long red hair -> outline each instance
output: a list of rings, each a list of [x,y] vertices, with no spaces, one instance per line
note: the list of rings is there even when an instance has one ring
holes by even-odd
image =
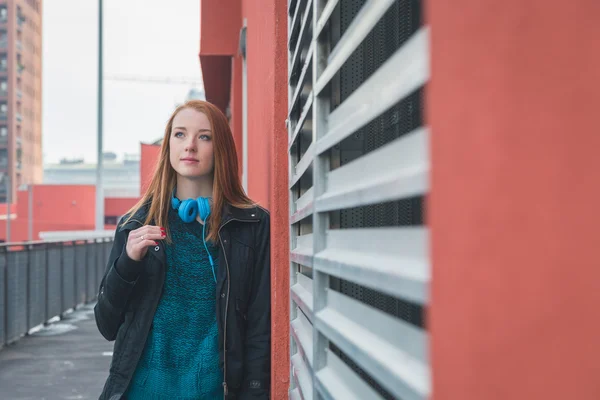
[[[168,229],[168,213],[171,206],[171,196],[176,183],[176,173],[170,162],[170,137],[174,118],[183,109],[190,108],[205,114],[211,124],[214,155],[213,184],[213,196],[209,220],[210,226],[206,240],[216,242],[221,221],[223,208],[226,204],[241,208],[248,208],[256,205],[245,193],[238,172],[238,161],[236,149],[232,133],[226,116],[215,106],[209,102],[198,100],[191,100],[180,106],[175,110],[169,119],[164,134],[159,160],[147,191],[137,203],[129,211],[129,217],[126,222],[141,208],[149,203],[149,210],[144,224],[148,224],[153,221],[157,225],[163,227],[167,230],[167,240],[170,241],[170,235]]]

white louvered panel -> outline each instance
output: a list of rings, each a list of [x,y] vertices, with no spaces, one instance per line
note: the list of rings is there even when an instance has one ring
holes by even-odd
[[[299,313],[297,318],[291,322],[291,333],[298,347],[299,351],[307,362],[308,366],[312,369],[313,362],[312,329],[313,329],[312,325],[308,320],[303,313]]]
[[[430,394],[430,375],[428,362],[427,331],[401,319],[334,290],[332,277],[374,290],[378,293],[427,307],[430,272],[427,228],[407,226],[339,229],[339,211],[397,201],[427,194],[429,190],[428,128],[421,127],[351,161],[334,162],[350,137],[427,83],[429,79],[429,33],[427,27],[422,27],[364,80],[355,84],[350,94],[338,101],[344,77],[340,70],[362,43],[389,11],[407,8],[394,0],[367,0],[336,38],[335,31],[352,5],[345,0],[292,0],[291,5],[297,7],[290,13],[289,75],[293,80],[289,93],[289,151],[293,154],[289,177],[290,201],[291,320],[290,325],[292,385],[289,398],[360,399],[381,399],[383,392],[403,400],[428,398]],[[345,362],[348,358],[362,369],[360,373]],[[328,349],[330,343],[347,357],[342,357]],[[298,146],[307,150],[296,163]]]
[[[337,144],[368,123],[415,90],[425,84],[429,77],[428,28],[422,28],[388,60],[338,107],[328,116],[328,131],[318,142],[316,151],[319,155]]]
[[[327,355],[327,366],[316,374],[316,383],[321,393],[326,400],[383,400],[383,398],[374,390],[360,377],[332,352],[328,350]]]
[[[313,319],[313,295],[312,280],[309,278],[299,273],[298,272],[296,278],[297,282],[291,287],[291,296],[292,300],[302,311],[307,317],[311,322]]]
[[[413,196],[426,193],[428,189],[428,177],[429,165],[427,151],[427,129],[421,128],[390,143],[333,171],[328,174],[325,193],[315,200],[317,211],[321,212],[385,202]]]
[[[297,354],[291,357],[292,372],[296,385],[300,390],[301,397],[305,400],[311,400],[313,397],[313,392],[312,377],[301,355]]]
[[[428,300],[428,286],[430,275],[427,240],[428,236],[427,229],[422,227],[391,227],[385,228],[331,230],[327,232],[327,248],[314,256],[313,265],[315,269],[326,273],[382,292],[399,298],[403,298],[415,303],[426,304]]]
[[[318,95],[326,86],[359,45],[371,31],[395,0],[368,0],[361,9],[338,43],[329,56],[327,66],[323,72],[316,80],[316,94]]]
[[[429,379],[429,369],[427,363],[427,334],[419,329],[351,298],[329,289],[327,293],[327,306],[315,315],[315,327],[320,331],[381,385],[394,395],[407,400],[427,398],[430,394]]]

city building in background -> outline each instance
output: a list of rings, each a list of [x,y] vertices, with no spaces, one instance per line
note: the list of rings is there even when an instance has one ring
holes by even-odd
[[[199,88],[193,87],[195,88],[190,89],[187,95],[185,100],[187,101],[192,100],[206,100],[206,97],[205,92],[203,88]]]
[[[120,157],[113,153],[105,153],[103,161],[104,180],[103,183],[105,197],[133,197],[138,198],[140,194],[140,159],[139,155],[126,154]],[[45,165],[43,183],[46,184],[73,184],[96,185],[96,163],[85,163],[83,159],[63,159],[58,163]]]
[[[0,203],[6,203],[8,199],[8,189],[10,185],[11,197],[15,199],[15,190],[22,185],[42,182],[43,172],[42,161],[42,130],[41,126],[42,108],[42,2],[38,0],[5,0],[0,3]]]

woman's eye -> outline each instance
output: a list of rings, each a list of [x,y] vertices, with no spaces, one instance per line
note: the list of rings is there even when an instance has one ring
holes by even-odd
[[[177,132],[173,135],[176,137],[180,137],[184,134],[181,132]]]
[[[200,138],[202,140],[210,140],[210,136],[208,135],[201,135]]]

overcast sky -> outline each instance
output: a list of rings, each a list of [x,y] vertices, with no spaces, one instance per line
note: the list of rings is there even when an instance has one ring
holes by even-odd
[[[50,0],[43,3],[43,150],[45,163],[55,162],[64,157],[82,157],[91,162],[96,162],[97,124],[98,0]],[[119,75],[167,78],[191,77],[201,79],[198,57],[199,43],[199,0],[104,0],[104,75]],[[191,86],[183,84],[168,84],[104,81],[104,150],[119,153],[139,153],[140,142],[150,142],[162,136],[168,118],[176,104],[184,99]]]

